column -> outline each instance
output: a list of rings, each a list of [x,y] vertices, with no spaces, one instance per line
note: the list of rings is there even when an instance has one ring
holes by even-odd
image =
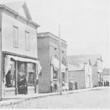
[[[35,75],[36,73],[35,80],[35,85],[36,85],[35,89],[36,89],[35,93],[39,93],[39,89],[38,91],[39,87],[39,79],[38,68],[38,64],[36,62],[35,69]]]
[[[26,73],[26,81],[27,93],[25,94],[28,94],[28,77],[27,66],[28,63],[25,63],[25,67]]]
[[[19,94],[18,93],[18,61],[16,61],[16,62],[15,66],[16,64],[15,70],[16,74],[15,83],[15,95]]]

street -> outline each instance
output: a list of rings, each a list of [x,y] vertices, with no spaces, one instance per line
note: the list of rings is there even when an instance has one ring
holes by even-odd
[[[103,108],[110,108],[110,91],[109,93],[110,87],[105,87],[105,88],[93,90],[77,93],[66,94],[60,95],[50,96],[36,99],[36,98],[25,101],[12,105],[2,106],[2,108],[100,108],[98,109]]]

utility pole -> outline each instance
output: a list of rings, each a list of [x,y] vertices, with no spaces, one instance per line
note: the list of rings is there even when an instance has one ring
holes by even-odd
[[[61,45],[60,32],[60,24],[59,26],[59,81],[60,91],[60,95],[62,95],[62,79],[61,66]]]

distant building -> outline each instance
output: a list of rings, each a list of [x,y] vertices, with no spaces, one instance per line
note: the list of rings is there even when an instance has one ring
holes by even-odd
[[[32,21],[32,19],[27,6],[25,2],[11,2],[13,3],[9,3],[1,5],[0,6],[0,101],[2,97],[3,97],[11,95],[15,95],[20,94],[19,89],[20,86],[19,85],[22,78],[28,79],[25,85],[26,86],[27,86],[26,94],[35,93],[36,91],[36,81],[35,83],[38,68],[39,66],[37,52],[37,29],[39,26],[39,25]]]
[[[74,83],[73,84],[73,89],[76,89],[75,85],[75,81],[77,84],[77,89],[82,89],[86,88],[85,85],[85,75],[84,64],[83,64],[80,62],[75,62],[76,65],[70,64],[68,64],[68,82]]]
[[[108,68],[104,68],[103,71],[102,76],[103,74],[103,85],[107,84],[106,83],[106,81],[107,83],[108,81],[110,86],[110,69]]]
[[[38,33],[38,59],[40,60],[42,68],[41,75],[39,77],[39,92],[43,93],[49,92],[54,92],[56,91],[55,89],[57,84],[57,88],[59,89],[59,38],[51,33],[49,32],[45,32],[43,33]],[[65,42],[62,38],[61,41],[61,49],[62,63],[61,67],[62,75],[62,80],[64,83],[65,85],[67,82],[67,78],[68,80],[67,75],[68,77],[67,72],[67,63],[68,65],[67,60],[67,45],[66,40]],[[52,91],[51,91],[51,87],[52,87]]]
[[[79,83],[79,88],[85,88],[99,86],[100,82],[102,82],[102,59],[100,55],[71,55],[73,56],[68,56],[68,69],[69,67],[68,75],[73,74],[74,78],[73,79]],[[71,64],[71,68],[74,68],[70,70],[69,64],[70,66]],[[70,77],[69,77],[70,79],[72,78]],[[82,82],[83,84],[80,83]]]

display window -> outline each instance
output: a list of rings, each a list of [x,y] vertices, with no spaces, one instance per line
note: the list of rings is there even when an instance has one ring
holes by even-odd
[[[27,72],[28,82],[28,86],[34,86],[34,82],[35,70],[35,64],[31,63],[28,63],[27,66]]]
[[[58,77],[58,68],[57,70],[54,66],[53,71],[53,79],[57,79]]]
[[[4,66],[7,68],[8,68],[5,74],[5,82],[6,80],[5,85],[8,89],[8,87],[15,87],[15,62],[10,60],[11,61],[7,63],[11,63]],[[6,62],[5,61],[5,63],[6,63]]]

